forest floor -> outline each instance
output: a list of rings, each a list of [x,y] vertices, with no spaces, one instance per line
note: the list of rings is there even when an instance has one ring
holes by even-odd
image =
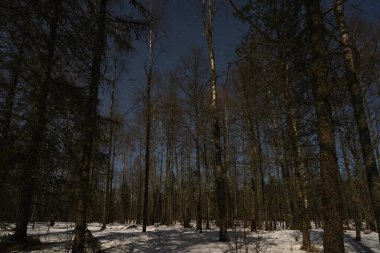
[[[147,233],[141,233],[141,226],[129,228],[130,224],[109,224],[105,230],[101,230],[101,225],[97,223],[90,223],[88,228],[100,243],[102,252],[109,253],[113,252],[118,253],[137,252],[154,253],[158,252],[215,253],[239,252],[292,253],[305,252],[300,250],[302,237],[300,232],[292,230],[279,230],[272,232],[251,233],[242,229],[229,231],[230,242],[218,242],[218,229],[204,230],[202,234],[194,229],[186,229],[178,225],[168,226],[151,226],[147,227]],[[28,231],[29,235],[33,237],[37,237],[41,240],[42,245],[24,252],[69,252],[73,229],[73,223],[62,223],[58,222],[55,226],[49,227],[47,223],[36,223],[33,229],[31,225]],[[345,245],[347,253],[355,252],[364,253],[380,253],[380,247],[378,243],[378,233],[362,234],[362,241],[358,242],[353,239],[355,236],[355,231],[345,231]],[[311,232],[311,238],[317,253],[323,249],[322,242],[323,230],[313,229]],[[0,235],[11,233],[12,225],[1,228]]]

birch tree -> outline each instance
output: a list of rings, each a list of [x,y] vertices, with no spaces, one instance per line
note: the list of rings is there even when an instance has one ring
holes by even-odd
[[[374,146],[372,141],[367,118],[365,114],[365,104],[364,106],[362,87],[358,75],[354,60],[354,55],[349,37],[349,32],[346,23],[344,11],[344,1],[340,0],[335,0],[334,5],[334,11],[340,36],[340,42],[343,49],[346,81],[349,88],[357,128],[358,128],[360,144],[367,177],[368,187],[371,201],[377,225],[377,231],[379,231],[380,223],[380,178],[376,163],[376,158],[374,154]],[[380,241],[380,232],[379,234],[379,243]]]
[[[205,37],[209,53],[211,81],[211,103],[213,127],[214,157],[214,164],[215,168],[214,169],[216,189],[216,198],[218,210],[219,240],[222,241],[228,241],[227,229],[228,225],[227,208],[228,198],[227,171],[225,167],[223,167],[222,160],[222,156],[220,138],[221,138],[218,110],[217,83],[217,74],[215,62],[215,57],[213,39],[213,30],[215,11],[215,0],[202,0],[202,19],[205,32]]]

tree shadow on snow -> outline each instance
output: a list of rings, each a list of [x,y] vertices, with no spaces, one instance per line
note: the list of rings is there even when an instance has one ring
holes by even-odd
[[[126,244],[104,249],[104,252],[116,252],[120,253],[129,252],[144,252],[148,253],[161,252],[212,252],[216,250],[219,252],[235,252],[247,246],[251,247],[257,244],[257,240],[261,240],[261,243],[265,243],[263,238],[259,238],[259,239],[250,233],[229,231],[229,238],[232,239],[228,242],[219,242],[217,239],[219,235],[219,231],[205,230],[200,235],[198,231],[189,229],[180,231],[177,229],[168,229],[170,230],[150,231],[145,234],[139,232],[134,234],[134,238],[130,238]],[[99,240],[104,241],[121,240],[120,236],[126,236],[130,237],[133,234],[123,234],[114,233],[107,235],[98,237]],[[148,236],[148,240],[146,237],[142,239],[139,237],[143,237]]]

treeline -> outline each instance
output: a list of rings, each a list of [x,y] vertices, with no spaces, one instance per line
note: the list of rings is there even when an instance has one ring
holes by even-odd
[[[202,2],[207,51],[196,45],[182,56],[176,68],[160,75],[149,58],[153,55],[152,34],[157,20],[137,1],[116,5],[105,0],[83,2],[79,1],[56,0],[52,1],[4,1],[0,4],[1,50],[1,126],[0,217],[3,221],[16,222],[15,241],[25,242],[27,221],[76,221],[73,252],[83,252],[86,222],[100,221],[105,229],[107,222],[144,222],[144,193],[146,193],[145,216],[147,224],[161,223],[169,225],[179,221],[187,228],[196,219],[196,230],[208,229],[214,219],[221,228],[220,240],[228,239],[222,230],[238,224],[249,226],[253,232],[259,229],[274,230],[278,224],[285,228],[302,230],[304,250],[311,248],[309,231],[311,223],[324,229],[324,252],[344,252],[343,229],[354,222],[359,240],[362,226],[377,232],[380,221],[380,183],[379,172],[380,144],[379,29],[377,24],[353,11],[344,10],[344,1],[337,0],[330,6],[321,6],[318,0],[256,0],[238,4],[231,0],[227,1],[235,16],[249,25],[250,30],[236,50],[236,57],[225,75],[217,76],[212,38],[214,1]],[[134,37],[146,38],[148,47],[147,90],[136,95],[135,108],[127,117],[117,108],[118,71],[123,64]],[[98,114],[98,92],[102,84],[108,85],[110,105],[108,116]],[[145,186],[146,170],[149,176],[148,187]]]

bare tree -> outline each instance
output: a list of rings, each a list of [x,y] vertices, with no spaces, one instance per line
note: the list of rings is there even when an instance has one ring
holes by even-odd
[[[109,119],[108,118],[109,124],[109,132],[108,155],[108,162],[106,176],[106,185],[104,193],[104,203],[103,210],[102,225],[101,229],[106,229],[106,225],[109,220],[109,215],[111,202],[112,188],[113,174],[114,162],[113,162],[115,155],[115,129],[114,131],[115,125],[114,115],[115,113],[115,96],[117,80],[117,64],[119,64],[117,57],[115,55],[114,70],[113,76],[111,82],[111,101]]]
[[[146,118],[146,138],[145,149],[146,147],[145,154],[145,181],[144,196],[143,219],[143,225],[142,232],[146,232],[146,228],[148,221],[148,200],[149,196],[148,192],[149,190],[150,156],[150,148],[151,126],[151,90],[153,70],[153,50],[154,36],[152,24],[149,30],[148,47],[148,59],[146,73],[147,78],[146,95],[146,112],[145,110]],[[152,12],[152,0],[151,0],[150,5],[150,12]]]
[[[350,93],[354,112],[355,119],[359,134],[360,144],[366,172],[368,185],[372,206],[374,212],[377,225],[377,231],[379,231],[380,223],[380,178],[376,163],[376,158],[374,154],[374,147],[372,142],[371,135],[368,125],[367,116],[366,118],[362,91],[362,87],[358,78],[357,70],[354,61],[354,56],[351,44],[350,46],[348,27],[347,27],[343,8],[344,6],[344,1],[340,0],[335,0],[334,5],[334,10],[340,35],[340,42],[343,48],[346,78]],[[380,232],[379,234],[379,243],[380,241]]]
[[[219,232],[219,241],[228,241],[227,229],[228,225],[227,208],[228,199],[226,169],[222,163],[222,156],[220,138],[220,129],[218,111],[217,82],[217,75],[215,61],[215,57],[213,41],[213,21],[215,13],[215,6],[214,0],[202,0],[202,19],[205,32],[205,36],[209,52],[211,79],[211,91],[212,89],[211,101],[213,125],[214,138],[213,136],[214,146],[215,168],[214,168],[216,188],[216,197],[218,209],[218,216],[219,220],[218,224],[220,229]]]

